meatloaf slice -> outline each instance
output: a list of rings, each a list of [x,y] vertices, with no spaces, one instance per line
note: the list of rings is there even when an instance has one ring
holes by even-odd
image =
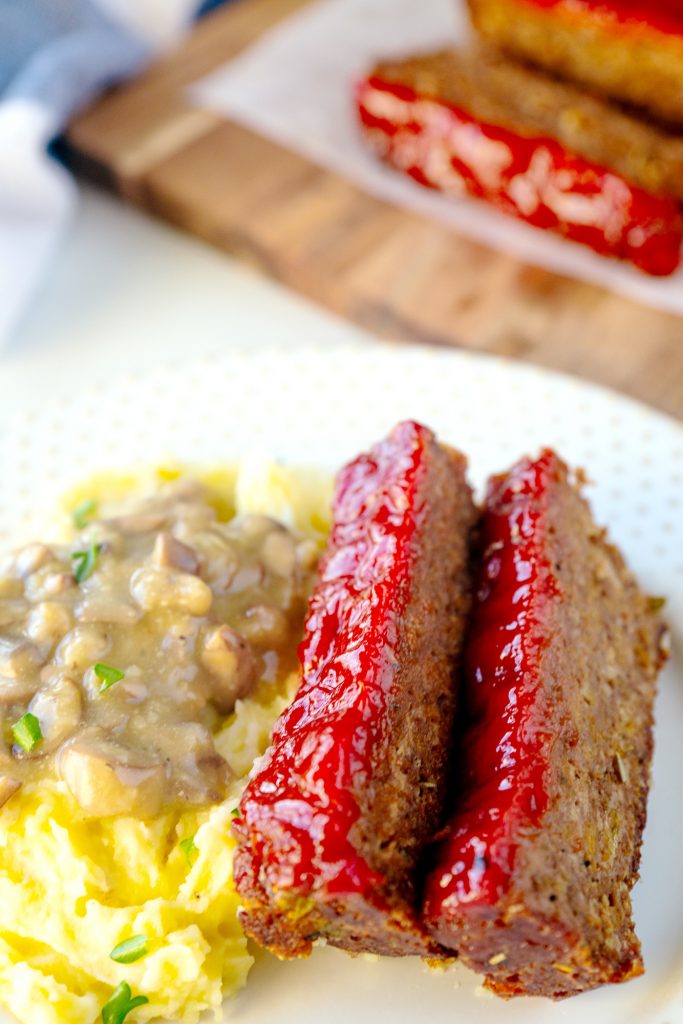
[[[487,47],[464,51],[452,50],[379,64],[357,87],[357,103],[363,135],[379,156],[423,185],[453,196],[471,195],[525,221],[591,247],[600,254],[628,260],[649,274],[670,274],[679,263],[683,223],[678,205],[683,199],[683,136],[657,127],[616,106],[507,59]]]
[[[662,0],[468,0],[474,26],[482,35],[508,53],[612,98],[643,107],[658,118],[683,126],[683,8],[679,2]]]
[[[445,831],[425,885],[423,920],[438,943],[457,949],[464,962],[487,975],[486,985],[501,996],[530,994],[561,998],[604,983],[622,981],[642,973],[641,951],[632,923],[630,891],[637,878],[649,780],[656,675],[662,662],[663,627],[654,602],[642,594],[620,555],[593,521],[588,507],[557,454],[545,450],[537,460],[523,459],[508,474],[490,480],[482,525],[483,557],[466,645],[463,700],[466,725],[461,753],[456,810]]]
[[[456,697],[455,674],[470,597],[470,535],[476,516],[462,455],[438,444],[428,428],[404,421],[381,443],[343,468],[337,477],[331,533],[309,608],[300,654],[302,677],[296,699],[276,723],[272,743],[245,790],[234,829],[238,840],[234,878],[243,902],[243,923],[248,933],[282,958],[307,954],[317,936],[345,949],[394,955],[439,953],[417,919],[416,863],[440,819]]]

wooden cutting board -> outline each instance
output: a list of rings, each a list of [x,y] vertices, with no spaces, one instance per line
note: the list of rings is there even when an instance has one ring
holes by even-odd
[[[186,86],[231,58],[279,20],[303,5],[306,0],[239,0],[202,20],[185,43],[136,81],[111,93],[71,123],[64,149],[76,170],[116,191],[135,204],[260,267],[264,272],[383,336],[458,346],[521,358],[610,385],[683,418],[683,319],[649,310],[597,288],[533,268],[463,238],[429,220],[376,200],[336,175],[211,112],[194,107],[186,95]]]

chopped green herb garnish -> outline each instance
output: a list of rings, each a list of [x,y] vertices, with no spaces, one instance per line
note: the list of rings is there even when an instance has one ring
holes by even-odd
[[[231,810],[231,818],[234,819],[238,818],[240,813],[239,808],[240,807],[236,807]]]
[[[82,502],[73,510],[72,515],[73,523],[77,529],[83,529],[93,516],[97,508],[97,502],[93,499],[87,499]]]
[[[628,782],[628,770],[620,753],[617,751],[614,755],[615,765],[618,776],[621,782],[626,783]]]
[[[179,844],[180,849],[184,852],[189,867],[193,866],[194,859],[199,853],[194,841],[194,835],[181,841]]]
[[[93,668],[96,675],[101,681],[102,684],[99,689],[100,694],[104,692],[117,682],[124,678],[125,674],[124,672],[114,667],[101,663],[96,663]]]
[[[139,934],[121,942],[113,949],[109,955],[111,959],[118,963],[125,964],[130,964],[140,959],[146,955],[148,951],[148,941],[147,936],[143,934]]]
[[[11,731],[15,743],[29,754],[43,738],[42,732],[38,719],[32,713],[27,712],[12,726]]]
[[[147,996],[137,996],[133,998],[130,986],[126,982],[122,982],[113,992],[108,1002],[103,1006],[101,1014],[103,1024],[121,1024],[132,1010],[150,1002]]]
[[[666,604],[666,598],[661,596],[650,596],[648,599],[648,609],[652,612],[656,612],[662,609]]]
[[[94,541],[87,550],[83,551],[74,552],[71,556],[75,563],[74,574],[77,583],[81,583],[90,576],[94,568],[102,546]]]

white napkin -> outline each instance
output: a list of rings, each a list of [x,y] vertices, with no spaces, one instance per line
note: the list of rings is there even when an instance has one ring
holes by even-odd
[[[380,58],[413,54],[464,42],[469,31],[463,0],[318,0],[276,27],[244,53],[192,87],[192,99],[349,178],[369,193],[449,225],[461,234],[512,254],[524,262],[604,287],[648,306],[683,315],[683,268],[669,278],[651,278],[627,264],[600,257],[591,250],[515,220],[474,199],[448,197],[429,191],[383,165],[366,149],[357,129],[353,101],[353,83]]]
[[[157,49],[174,41],[197,10],[200,0],[44,0],[53,7],[31,8],[29,0],[18,0],[19,6],[12,7],[13,0],[0,0],[0,71],[10,75],[6,90],[0,97],[0,349],[8,339],[53,256],[76,205],[77,195],[74,183],[63,167],[47,154],[46,147],[76,109],[88,102],[105,85],[136,72]],[[34,21],[42,17],[46,20],[39,26]]]
[[[16,99],[0,103],[0,346],[7,339],[52,255],[62,232],[75,206],[76,190],[67,172],[46,155],[45,145],[53,133],[50,112],[34,101]]]

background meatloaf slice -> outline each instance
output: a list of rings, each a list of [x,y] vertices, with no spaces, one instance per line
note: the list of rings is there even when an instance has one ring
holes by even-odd
[[[670,275],[680,263],[683,223],[680,201],[683,196],[683,143],[674,134],[659,130],[605,102],[484,49],[465,51],[453,50],[379,65],[356,86],[356,100],[363,138],[382,160],[422,185],[455,197],[470,195],[528,223],[588,247],[602,255],[627,260],[650,275]]]
[[[433,936],[444,945],[457,948],[464,962],[487,975],[486,985],[500,995],[534,994],[561,998],[606,982],[621,981],[642,973],[641,950],[632,924],[630,890],[637,879],[652,752],[652,713],[657,671],[662,661],[662,625],[653,602],[641,593],[618,552],[594,524],[588,506],[568,478],[567,467],[548,450],[535,463],[525,458],[508,475],[491,480],[482,525],[484,554],[467,643],[463,699],[467,721],[462,752],[462,784],[455,813],[438,848],[424,893],[424,918]]]
[[[271,747],[246,788],[234,827],[238,840],[235,864],[235,881],[243,902],[243,924],[250,935],[282,957],[306,954],[317,936],[345,949],[394,955],[438,953],[416,917],[415,869],[419,857],[441,818],[456,694],[454,668],[459,655],[470,592],[470,535],[476,516],[462,455],[439,445],[429,430],[410,421],[398,425],[386,440],[342,469],[337,478],[331,535],[311,601],[300,653],[303,677],[296,698],[275,726]]]
[[[667,194],[683,202],[683,136],[680,131],[668,129],[571,84],[554,79],[535,69],[508,59],[492,47],[478,44],[467,50],[447,50],[401,60],[381,62],[371,74],[379,80],[412,88],[419,96],[436,98],[468,112],[477,122],[501,126],[521,137],[554,138],[570,151],[596,164],[608,167],[636,186],[654,194]],[[527,0],[520,0],[512,6],[533,7]]]
[[[618,100],[643,107],[662,120],[683,126],[683,10],[679,3],[662,0],[530,0],[468,0],[474,26],[482,35],[513,56],[535,63],[551,72]]]

